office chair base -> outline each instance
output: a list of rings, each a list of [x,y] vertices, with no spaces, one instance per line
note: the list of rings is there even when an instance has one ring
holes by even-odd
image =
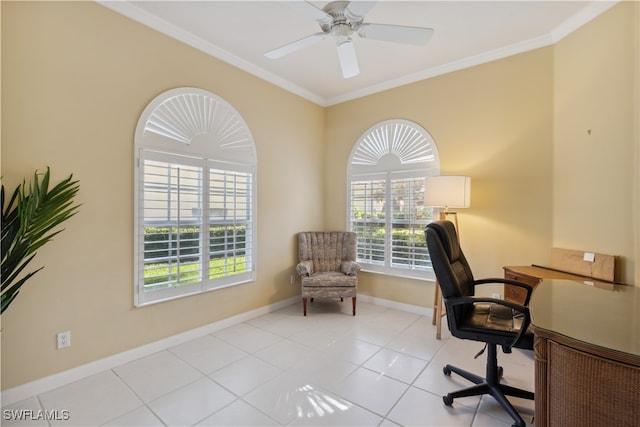
[[[443,401],[445,405],[452,406],[454,399],[459,397],[478,396],[488,394],[492,396],[512,418],[515,422],[514,427],[525,427],[526,423],[505,396],[512,396],[532,400],[534,399],[534,393],[528,391],[515,388],[499,382],[502,375],[502,367],[497,366],[496,346],[491,344],[488,347],[489,352],[487,356],[487,374],[485,378],[451,365],[446,365],[443,369],[443,373],[448,376],[453,372],[474,383],[475,385],[468,388],[453,392],[443,396]]]

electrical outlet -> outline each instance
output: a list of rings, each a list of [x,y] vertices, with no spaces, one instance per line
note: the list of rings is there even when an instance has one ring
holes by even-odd
[[[295,280],[296,278],[294,274],[292,274],[290,278],[290,282],[292,286],[293,285],[295,284]]]
[[[64,331],[66,332],[61,332],[57,334],[57,349],[60,349],[68,347],[72,344],[71,343],[70,331]]]
[[[501,294],[499,293],[493,293],[492,296],[492,298],[499,299],[501,299]]]

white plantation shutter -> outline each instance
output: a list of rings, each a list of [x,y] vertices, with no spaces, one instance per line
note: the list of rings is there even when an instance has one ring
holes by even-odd
[[[236,111],[223,100],[208,92],[192,88],[179,88],[162,94],[149,104],[140,118],[136,134],[135,193],[135,305],[139,306],[255,280],[255,171],[256,167],[253,141],[246,125]]]
[[[202,217],[194,214],[193,209],[201,203],[203,167],[189,165],[177,156],[171,161],[154,160],[153,152],[147,152],[144,159],[143,168],[144,189],[143,198],[145,232],[144,259],[144,271],[154,279],[144,286],[148,290],[158,288],[182,285],[192,282],[202,281],[201,266],[195,269],[194,274],[188,280],[182,277],[181,270],[194,263],[200,263],[202,254],[201,235],[203,227]],[[154,271],[153,266],[166,263],[166,270]],[[170,157],[166,155],[157,157]]]
[[[386,246],[384,233],[377,232],[385,229],[386,219],[385,206],[387,189],[385,175],[380,178],[373,177],[368,179],[362,177],[351,181],[351,231],[358,232],[357,257],[359,262],[384,266]]]
[[[218,286],[228,283],[253,279],[253,273],[251,269],[254,237],[253,232],[253,185],[252,174],[247,172],[233,171],[226,169],[210,168],[209,173],[209,222],[215,231],[209,240],[209,260],[214,266],[209,271],[209,280],[217,282]]]
[[[424,129],[415,123],[404,120],[389,120],[377,124],[362,135],[352,150],[348,168],[348,228],[358,234],[357,257],[364,270],[408,277],[434,278],[424,236],[424,228],[433,218],[433,209],[424,207],[424,182],[427,176],[439,175],[439,159],[434,141]]]
[[[419,178],[413,178],[391,179],[391,197],[392,203],[391,230],[391,237],[390,266],[395,268],[421,270],[431,267],[425,242],[424,230],[426,225],[432,218],[431,210],[424,208],[424,177]]]

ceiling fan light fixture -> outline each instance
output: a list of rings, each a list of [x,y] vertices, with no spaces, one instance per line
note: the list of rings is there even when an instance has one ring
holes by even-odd
[[[336,37],[339,38],[348,38],[351,34],[353,31],[351,25],[345,22],[340,22],[335,24],[334,24],[331,29],[331,34]]]

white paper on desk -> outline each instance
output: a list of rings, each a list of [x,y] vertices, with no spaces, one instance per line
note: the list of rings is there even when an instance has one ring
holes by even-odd
[[[584,261],[589,262],[594,262],[595,258],[595,253],[587,252],[585,252],[583,258]]]

